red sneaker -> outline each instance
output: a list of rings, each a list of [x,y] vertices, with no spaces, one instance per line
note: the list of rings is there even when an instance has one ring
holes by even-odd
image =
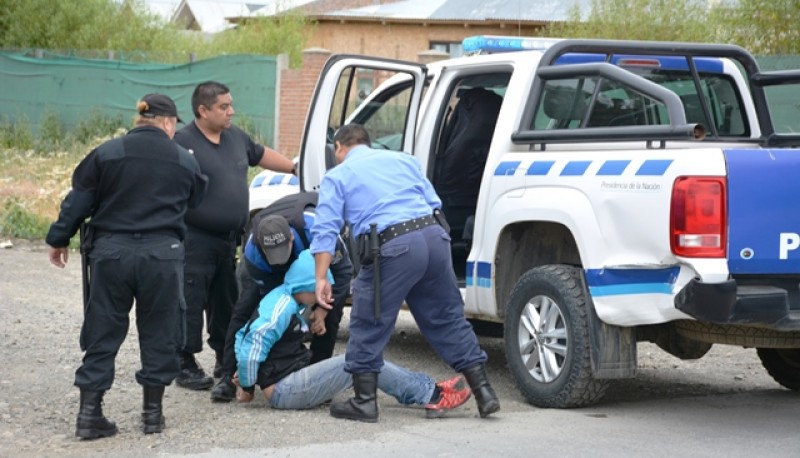
[[[457,408],[466,402],[471,396],[471,391],[468,385],[462,376],[457,376],[450,379],[435,383],[441,389],[439,401],[435,404],[425,404],[426,418],[437,418],[441,417],[448,411]]]

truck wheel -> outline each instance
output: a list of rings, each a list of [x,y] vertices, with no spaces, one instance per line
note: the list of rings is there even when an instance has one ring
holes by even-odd
[[[607,381],[594,379],[591,372],[589,326],[586,299],[579,268],[561,265],[546,265],[529,270],[516,283],[507,306],[505,324],[505,348],[509,367],[518,388],[530,403],[539,407],[570,408],[592,404],[603,396],[608,385]]]
[[[772,378],[781,385],[792,390],[800,391],[800,349],[788,349],[758,348],[757,353],[763,365]]]

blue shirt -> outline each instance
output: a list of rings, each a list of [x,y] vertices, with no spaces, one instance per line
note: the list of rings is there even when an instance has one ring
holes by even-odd
[[[369,232],[370,223],[377,224],[378,233],[394,224],[432,214],[434,209],[441,207],[441,202],[428,179],[423,175],[418,162],[414,157],[405,153],[372,149],[364,145],[359,145],[350,150],[341,164],[327,171],[321,183],[315,221],[311,231],[313,240],[310,249],[312,253],[326,252],[334,254],[337,237],[345,222],[350,224],[352,233],[357,236]]]

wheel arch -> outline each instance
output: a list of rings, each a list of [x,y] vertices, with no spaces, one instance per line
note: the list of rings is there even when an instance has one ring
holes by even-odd
[[[502,229],[498,238],[495,257],[494,292],[500,318],[505,317],[505,306],[518,279],[526,272],[537,266],[552,264],[562,264],[576,266],[582,266],[580,253],[574,236],[567,226],[561,223],[544,221],[523,221],[510,224]]]

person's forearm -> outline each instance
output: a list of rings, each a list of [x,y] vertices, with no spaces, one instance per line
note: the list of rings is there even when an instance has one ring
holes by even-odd
[[[327,279],[327,274],[332,258],[331,254],[327,252],[319,252],[314,255],[315,259],[315,279],[320,280]]]
[[[263,168],[286,173],[292,173],[295,164],[288,158],[270,148],[265,147],[265,150],[259,165]]]

